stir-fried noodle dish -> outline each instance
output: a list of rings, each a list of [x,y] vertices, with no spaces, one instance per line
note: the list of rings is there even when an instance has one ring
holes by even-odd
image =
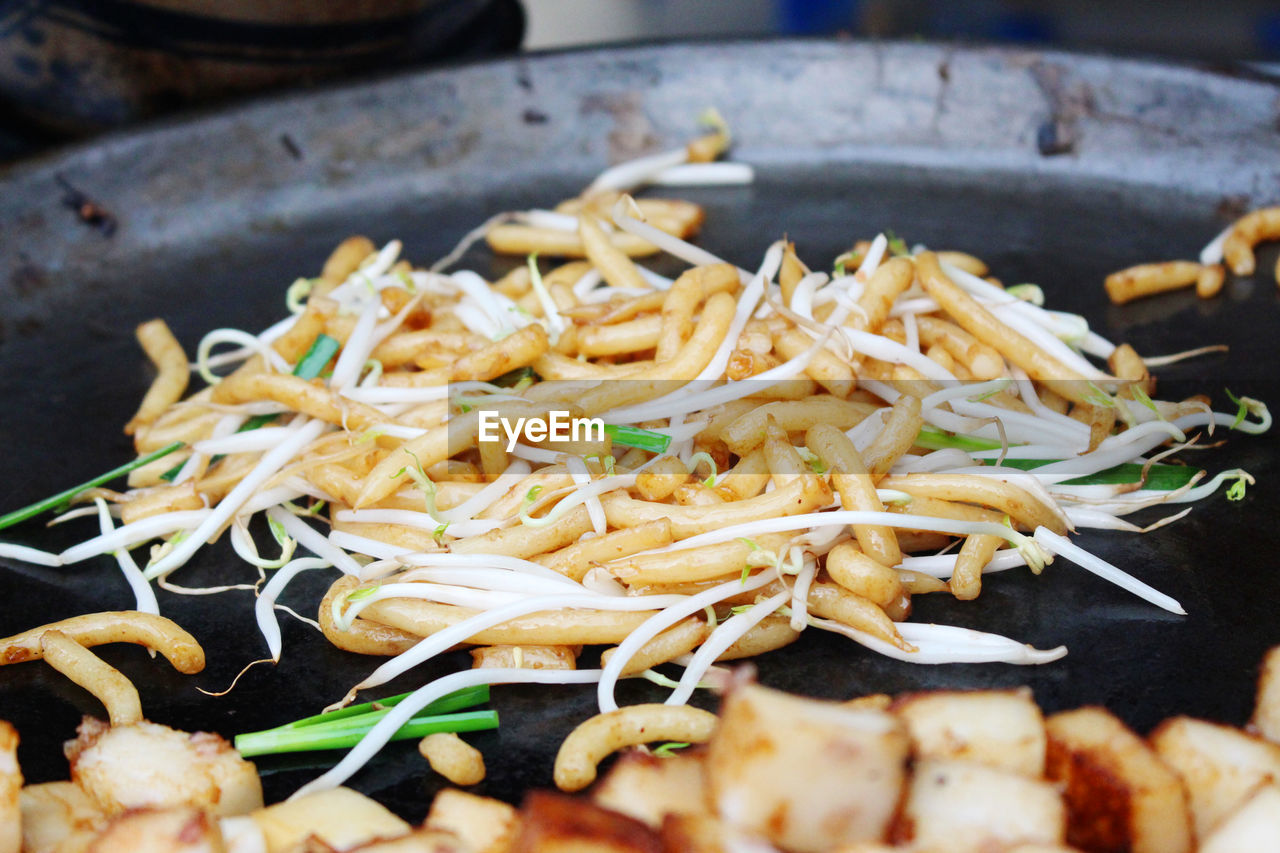
[[[555,208],[498,214],[469,233],[454,253],[426,268],[401,257],[401,245],[351,237],[336,248],[316,278],[299,278],[283,293],[287,316],[259,331],[213,329],[189,355],[160,319],[136,331],[158,377],[126,428],[138,449],[125,492],[95,482],[4,520],[10,524],[49,508],[89,518],[97,533],[58,554],[0,543],[0,556],[52,566],[113,559],[136,594],[139,619],[159,612],[152,583],[180,591],[181,568],[203,547],[231,548],[249,567],[225,582],[257,584],[256,613],[268,662],[283,655],[277,598],[300,572],[329,571],[335,579],[307,618],[338,648],[384,658],[333,709],[463,643],[475,666],[425,684],[392,707],[310,791],[341,784],[422,709],[459,690],[500,683],[597,684],[600,712],[615,711],[618,679],[644,677],[670,688],[667,705],[683,706],[701,683],[724,675],[717,662],[761,655],[819,629],[909,665],[959,662],[1052,663],[1068,648],[1033,649],[1015,637],[911,620],[913,595],[980,596],[988,572],[1040,570],[1059,559],[1101,576],[1156,607],[1181,615],[1179,602],[1071,541],[1079,528],[1140,532],[1179,519],[1196,500],[1238,498],[1252,478],[1241,469],[1208,474],[1178,456],[1203,436],[1266,432],[1272,421],[1263,403],[1242,396],[1218,412],[1204,399],[1158,400],[1152,368],[1202,353],[1144,354],[1095,334],[1081,316],[1053,310],[1036,285],[1003,285],[980,258],[884,233],[850,234],[850,250],[836,258],[801,258],[783,235],[754,258],[717,258],[694,243],[704,211],[651,187],[750,182],[750,167],[718,160],[730,143],[723,125],[684,147],[614,167]],[[1115,302],[1192,283],[1207,298],[1265,231],[1236,226],[1187,267],[1133,268],[1106,283]],[[457,264],[478,241],[520,262],[495,282]],[[685,265],[673,280],[649,270],[645,259],[665,253]],[[1125,517],[1155,506],[1168,510],[1143,528]],[[249,526],[268,528],[279,550],[260,550]],[[39,657],[41,642],[6,639],[6,655],[18,646]]]

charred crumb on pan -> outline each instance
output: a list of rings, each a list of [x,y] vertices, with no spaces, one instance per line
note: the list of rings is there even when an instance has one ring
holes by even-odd
[[[113,214],[71,183],[64,175],[58,174],[54,178],[63,190],[62,204],[75,212],[78,219],[83,223],[99,230],[103,237],[110,237],[116,232],[117,220]]]
[[[517,70],[516,77],[516,83],[523,91],[533,91],[533,84],[526,68],[521,67]]]
[[[536,125],[546,124],[550,118],[542,111],[532,108],[527,108],[522,114],[522,120],[525,124]]]
[[[292,136],[288,133],[282,133],[279,139],[282,146],[291,157],[296,160],[303,160],[305,156],[303,150]]]

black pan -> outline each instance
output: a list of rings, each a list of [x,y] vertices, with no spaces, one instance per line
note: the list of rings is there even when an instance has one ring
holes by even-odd
[[[607,162],[683,141],[703,108],[715,104],[734,126],[737,157],[759,167],[755,186],[687,193],[709,209],[703,245],[748,267],[784,231],[812,263],[825,264],[854,239],[890,227],[911,241],[975,252],[1008,282],[1036,281],[1054,306],[1086,314],[1100,332],[1152,354],[1223,341],[1232,351],[1162,371],[1164,397],[1202,390],[1227,407],[1222,388],[1277,401],[1280,334],[1271,252],[1262,252],[1257,278],[1231,281],[1213,302],[1178,293],[1119,309],[1105,304],[1100,283],[1105,272],[1143,260],[1191,257],[1240,210],[1280,200],[1276,86],[1165,65],[1049,53],[819,42],[776,42],[639,48],[542,56],[421,74],[284,99],[101,141],[13,169],[0,184],[0,369],[1,510],[21,506],[130,458],[130,444],[120,432],[151,376],[131,337],[137,321],[164,315],[191,352],[203,332],[221,324],[257,329],[281,315],[283,289],[296,275],[314,273],[335,241],[352,232],[405,240],[409,258],[434,259],[492,211],[550,204],[578,189]],[[1280,639],[1276,512],[1280,499],[1274,439],[1232,434],[1226,446],[1193,457],[1211,469],[1244,466],[1260,479],[1242,503],[1214,496],[1177,525],[1148,535],[1081,535],[1080,542],[1181,600],[1191,615],[1172,617],[1060,560],[1038,578],[1020,570],[991,577],[976,603],[919,597],[915,617],[997,631],[1041,647],[1068,644],[1068,658],[1036,669],[993,665],[922,667],[888,661],[834,636],[813,633],[757,662],[764,683],[827,698],[945,686],[1030,685],[1047,710],[1104,702],[1142,731],[1177,711],[1239,724],[1248,718],[1259,656]],[[265,649],[253,625],[249,592],[206,598],[160,597],[163,611],[191,629],[210,651],[205,673],[184,678],[135,647],[108,647],[102,653],[140,684],[145,712],[157,722],[233,735],[313,713],[363,676],[376,662],[330,649],[309,627],[285,619],[283,663],[252,669],[229,696],[208,698]],[[552,756],[565,733],[595,707],[591,689],[507,687],[493,691],[502,729],[474,737],[491,769],[480,791],[512,800],[529,786],[549,784]],[[0,716],[18,725],[28,780],[65,778],[60,746],[83,713],[101,713],[91,698],[39,664],[0,669]],[[87,611],[130,606],[131,596],[108,559],[51,571],[0,560],[0,635]],[[353,782],[410,819],[420,819],[437,784],[410,743],[389,748]],[[249,576],[223,543],[205,551],[173,579],[191,586]],[[318,772],[319,759],[262,760],[268,798],[279,799]],[[94,533],[93,521],[48,530],[33,522],[1,534],[5,539],[55,549]],[[455,653],[386,688],[392,693],[469,662]],[[303,577],[285,600],[311,612],[327,579]],[[657,699],[658,689],[628,683],[620,693],[628,700]],[[487,273],[496,263],[479,251],[467,263]]]

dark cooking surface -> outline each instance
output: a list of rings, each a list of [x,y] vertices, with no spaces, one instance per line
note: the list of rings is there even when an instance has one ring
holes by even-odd
[[[120,432],[151,376],[130,332],[139,320],[163,314],[189,350],[213,326],[263,327],[283,314],[283,289],[296,275],[314,273],[333,244],[351,232],[403,240],[412,259],[432,260],[491,211],[552,203],[578,189],[609,158],[682,140],[702,107],[717,103],[738,133],[737,156],[759,166],[756,186],[684,192],[709,209],[703,245],[749,267],[784,230],[811,264],[824,265],[854,239],[888,226],[911,241],[975,252],[1005,280],[1043,284],[1051,306],[1085,313],[1099,332],[1151,354],[1228,341],[1232,352],[1162,371],[1164,396],[1205,390],[1224,409],[1222,388],[1280,402],[1274,249],[1261,253],[1257,279],[1232,281],[1212,303],[1181,293],[1117,309],[1104,303],[1100,278],[1111,269],[1146,260],[1193,256],[1240,207],[1279,201],[1275,87],[1181,70],[1091,58],[900,46],[776,43],[568,54],[463,68],[293,99],[109,140],[19,169],[0,184],[0,399],[7,404],[0,422],[0,511],[22,505],[128,459],[130,445]],[[1068,658],[1036,669],[996,665],[916,667],[879,658],[840,638],[816,632],[758,662],[762,682],[829,698],[942,686],[1031,685],[1047,710],[1104,702],[1142,730],[1176,711],[1242,724],[1250,711],[1255,667],[1267,646],[1279,642],[1275,512],[1280,503],[1274,438],[1231,434],[1227,447],[1193,456],[1212,471],[1240,465],[1260,478],[1241,504],[1214,496],[1177,525],[1148,535],[1088,534],[1076,540],[1181,600],[1191,616],[1174,618],[1060,560],[1038,578],[1021,569],[988,578],[976,603],[920,596],[915,617],[997,631],[1044,648],[1066,643]],[[244,664],[264,654],[247,592],[184,599],[161,592],[161,610],[191,629],[209,650],[207,671],[183,677],[134,647],[106,647],[102,655],[137,681],[150,719],[232,735],[314,713],[377,663],[330,649],[311,629],[283,615],[284,659],[278,668],[256,667],[229,696],[209,699],[194,689],[222,690]],[[563,735],[595,708],[593,688],[506,687],[493,690],[503,727],[469,739],[484,750],[490,773],[478,790],[514,800],[529,785],[550,785],[552,757]],[[57,570],[0,561],[0,635],[91,610],[129,607],[133,600],[109,557]],[[21,731],[23,770],[31,782],[65,777],[59,749],[82,713],[101,713],[91,698],[40,664],[0,669],[0,713]],[[353,782],[411,819],[420,819],[437,784],[411,743],[390,747]],[[253,573],[219,542],[172,579],[187,586],[250,579]],[[319,771],[320,763],[305,757],[261,760],[268,798],[280,799]],[[58,174],[113,213],[119,226],[108,238],[62,205]],[[31,523],[0,533],[3,539],[57,549],[94,533],[93,521],[48,530]],[[284,601],[311,613],[328,578],[296,580]],[[386,688],[395,693],[470,661],[455,653]],[[626,684],[623,699],[658,699],[657,687]],[[1050,133],[1071,150],[1047,157],[1037,149]],[[469,261],[484,273],[492,261],[476,252]]]

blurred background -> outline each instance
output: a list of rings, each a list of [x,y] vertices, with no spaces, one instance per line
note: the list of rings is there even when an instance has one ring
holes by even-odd
[[[0,0],[0,162],[15,160],[54,145],[157,116],[225,102],[257,92],[304,87],[462,59],[507,55],[518,51],[684,38],[723,38],[788,35],[947,40],[1089,50],[1195,61],[1226,69],[1246,65],[1280,75],[1280,7],[1274,0],[1220,0],[1210,6],[1196,0],[1137,0],[1130,2],[1047,0],[605,0]]]
[[[1224,0],[1211,4],[1190,0],[1128,0],[1124,2],[1061,0],[767,0],[524,0],[530,21],[524,46],[531,49],[591,42],[697,35],[824,34],[845,33],[855,37],[952,39],[1023,43],[1220,61],[1280,59],[1280,5],[1272,0]]]

